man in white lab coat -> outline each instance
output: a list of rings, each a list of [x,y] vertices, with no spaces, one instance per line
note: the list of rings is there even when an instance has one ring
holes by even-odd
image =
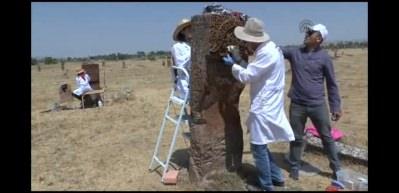
[[[184,68],[190,75],[191,67],[191,48],[189,44],[191,37],[191,24],[190,20],[186,19],[182,19],[182,20],[177,26],[173,34],[173,40],[177,42],[172,46],[171,52],[173,63],[175,66]],[[176,91],[178,92],[178,96],[183,99],[186,94],[189,93],[189,78],[181,71],[174,72],[176,79]]]
[[[73,91],[72,95],[78,99],[81,100],[81,95],[89,91],[93,90],[90,85],[89,83],[90,81],[90,76],[86,73],[85,73],[84,69],[80,69],[79,71],[78,69],[77,75],[75,79],[76,83],[76,85],[78,88]]]
[[[268,191],[274,190],[274,186],[284,186],[284,179],[280,169],[276,164],[266,144],[281,141],[294,141],[294,134],[284,111],[284,95],[285,69],[284,58],[281,51],[274,42],[270,41],[269,35],[264,31],[263,22],[256,18],[249,18],[244,27],[238,26],[234,29],[235,36],[245,42],[248,52],[255,55],[255,60],[248,64],[242,60],[237,51],[232,51],[230,55],[223,57],[225,65],[231,66],[233,76],[241,82],[250,84],[250,95],[251,101],[249,117],[246,123],[250,134],[251,151],[254,158],[256,167],[259,171],[258,180],[260,189]],[[257,188],[251,185],[247,185],[248,190],[252,190]]]

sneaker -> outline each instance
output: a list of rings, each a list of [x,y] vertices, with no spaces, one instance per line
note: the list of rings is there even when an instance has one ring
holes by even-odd
[[[291,169],[289,176],[290,177],[295,180],[299,180],[299,170],[295,169]]]
[[[341,169],[337,169],[339,170],[333,170],[332,177],[333,180],[338,180],[338,176],[340,176],[342,179],[342,176],[345,176],[345,171]]]
[[[345,188],[344,184],[336,180],[332,180],[332,181],[331,185],[337,188],[338,189],[344,189]]]
[[[278,182],[280,181],[275,181],[273,180],[272,182],[274,187],[275,186],[284,187],[285,186],[285,182],[284,181]]]
[[[257,186],[249,184],[248,184],[244,187],[249,191],[266,191]]]

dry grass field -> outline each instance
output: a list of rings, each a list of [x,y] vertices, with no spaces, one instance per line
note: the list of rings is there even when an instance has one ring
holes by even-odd
[[[166,186],[160,183],[160,175],[155,172],[149,172],[148,167],[152,156],[163,115],[170,92],[171,85],[168,68],[161,65],[163,61],[142,61],[126,60],[126,68],[122,69],[122,61],[107,62],[105,67],[100,66],[101,86],[104,86],[103,79],[103,71],[106,75],[106,81],[105,106],[101,108],[78,109],[44,113],[40,112],[52,107],[53,103],[58,101],[58,88],[62,82],[67,82],[74,88],[74,77],[75,69],[79,68],[82,63],[65,63],[65,71],[63,72],[60,65],[41,65],[41,72],[37,70],[36,66],[32,66],[31,73],[32,77],[31,84],[31,184],[32,190],[163,190],[167,191],[202,190],[189,183],[185,162],[188,145],[179,134],[173,158],[183,167],[179,176],[178,184]],[[343,118],[335,125],[343,130],[346,135],[342,141],[349,144],[368,149],[368,98],[367,94],[368,84],[368,51],[359,49],[345,49],[343,55],[334,60],[336,73],[343,105]],[[331,172],[328,166],[328,160],[320,151],[309,149],[305,152],[304,161],[309,163],[321,170],[318,176],[301,176],[300,181],[293,181],[288,178],[288,166],[283,160],[283,156],[288,150],[288,144],[283,143],[270,145],[271,150],[283,170],[289,190],[324,190],[330,183]],[[216,190],[244,190],[244,184],[239,177],[233,174],[224,176]],[[240,110],[243,128],[246,132],[245,121],[248,115],[249,98],[248,85],[241,96]],[[343,166],[365,174],[368,174],[368,166],[343,158]],[[244,151],[243,162],[249,167],[254,165],[249,148],[249,135],[244,134]],[[169,125],[162,147],[166,147],[172,132]],[[290,72],[286,73],[286,92],[291,80]],[[79,101],[75,99],[69,105],[73,107],[79,106]],[[285,104],[288,113],[289,100],[287,97]]]

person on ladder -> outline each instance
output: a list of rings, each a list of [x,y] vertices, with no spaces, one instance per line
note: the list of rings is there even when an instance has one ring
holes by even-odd
[[[173,65],[184,68],[190,75],[191,67],[191,48],[190,44],[192,36],[191,31],[191,21],[184,18],[177,26],[173,34],[173,40],[176,41],[172,46],[171,50]],[[186,77],[184,73],[176,70],[173,71],[175,78],[174,76],[175,81],[176,89],[179,98],[183,99],[186,94],[189,93],[189,77]],[[190,93],[188,97],[190,99]]]

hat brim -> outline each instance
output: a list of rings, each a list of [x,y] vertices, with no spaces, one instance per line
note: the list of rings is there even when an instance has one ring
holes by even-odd
[[[263,32],[263,35],[259,37],[250,35],[244,32],[244,30],[245,28],[241,26],[237,26],[234,30],[234,34],[237,38],[245,41],[250,42],[262,43],[267,41],[270,40],[270,36],[267,33]]]
[[[177,26],[173,34],[173,40],[177,41],[177,37],[180,32],[185,28],[191,26],[191,22],[187,22],[182,24],[178,26]]]
[[[77,74],[81,74],[85,72],[83,69],[82,70],[78,70],[77,73]]]

